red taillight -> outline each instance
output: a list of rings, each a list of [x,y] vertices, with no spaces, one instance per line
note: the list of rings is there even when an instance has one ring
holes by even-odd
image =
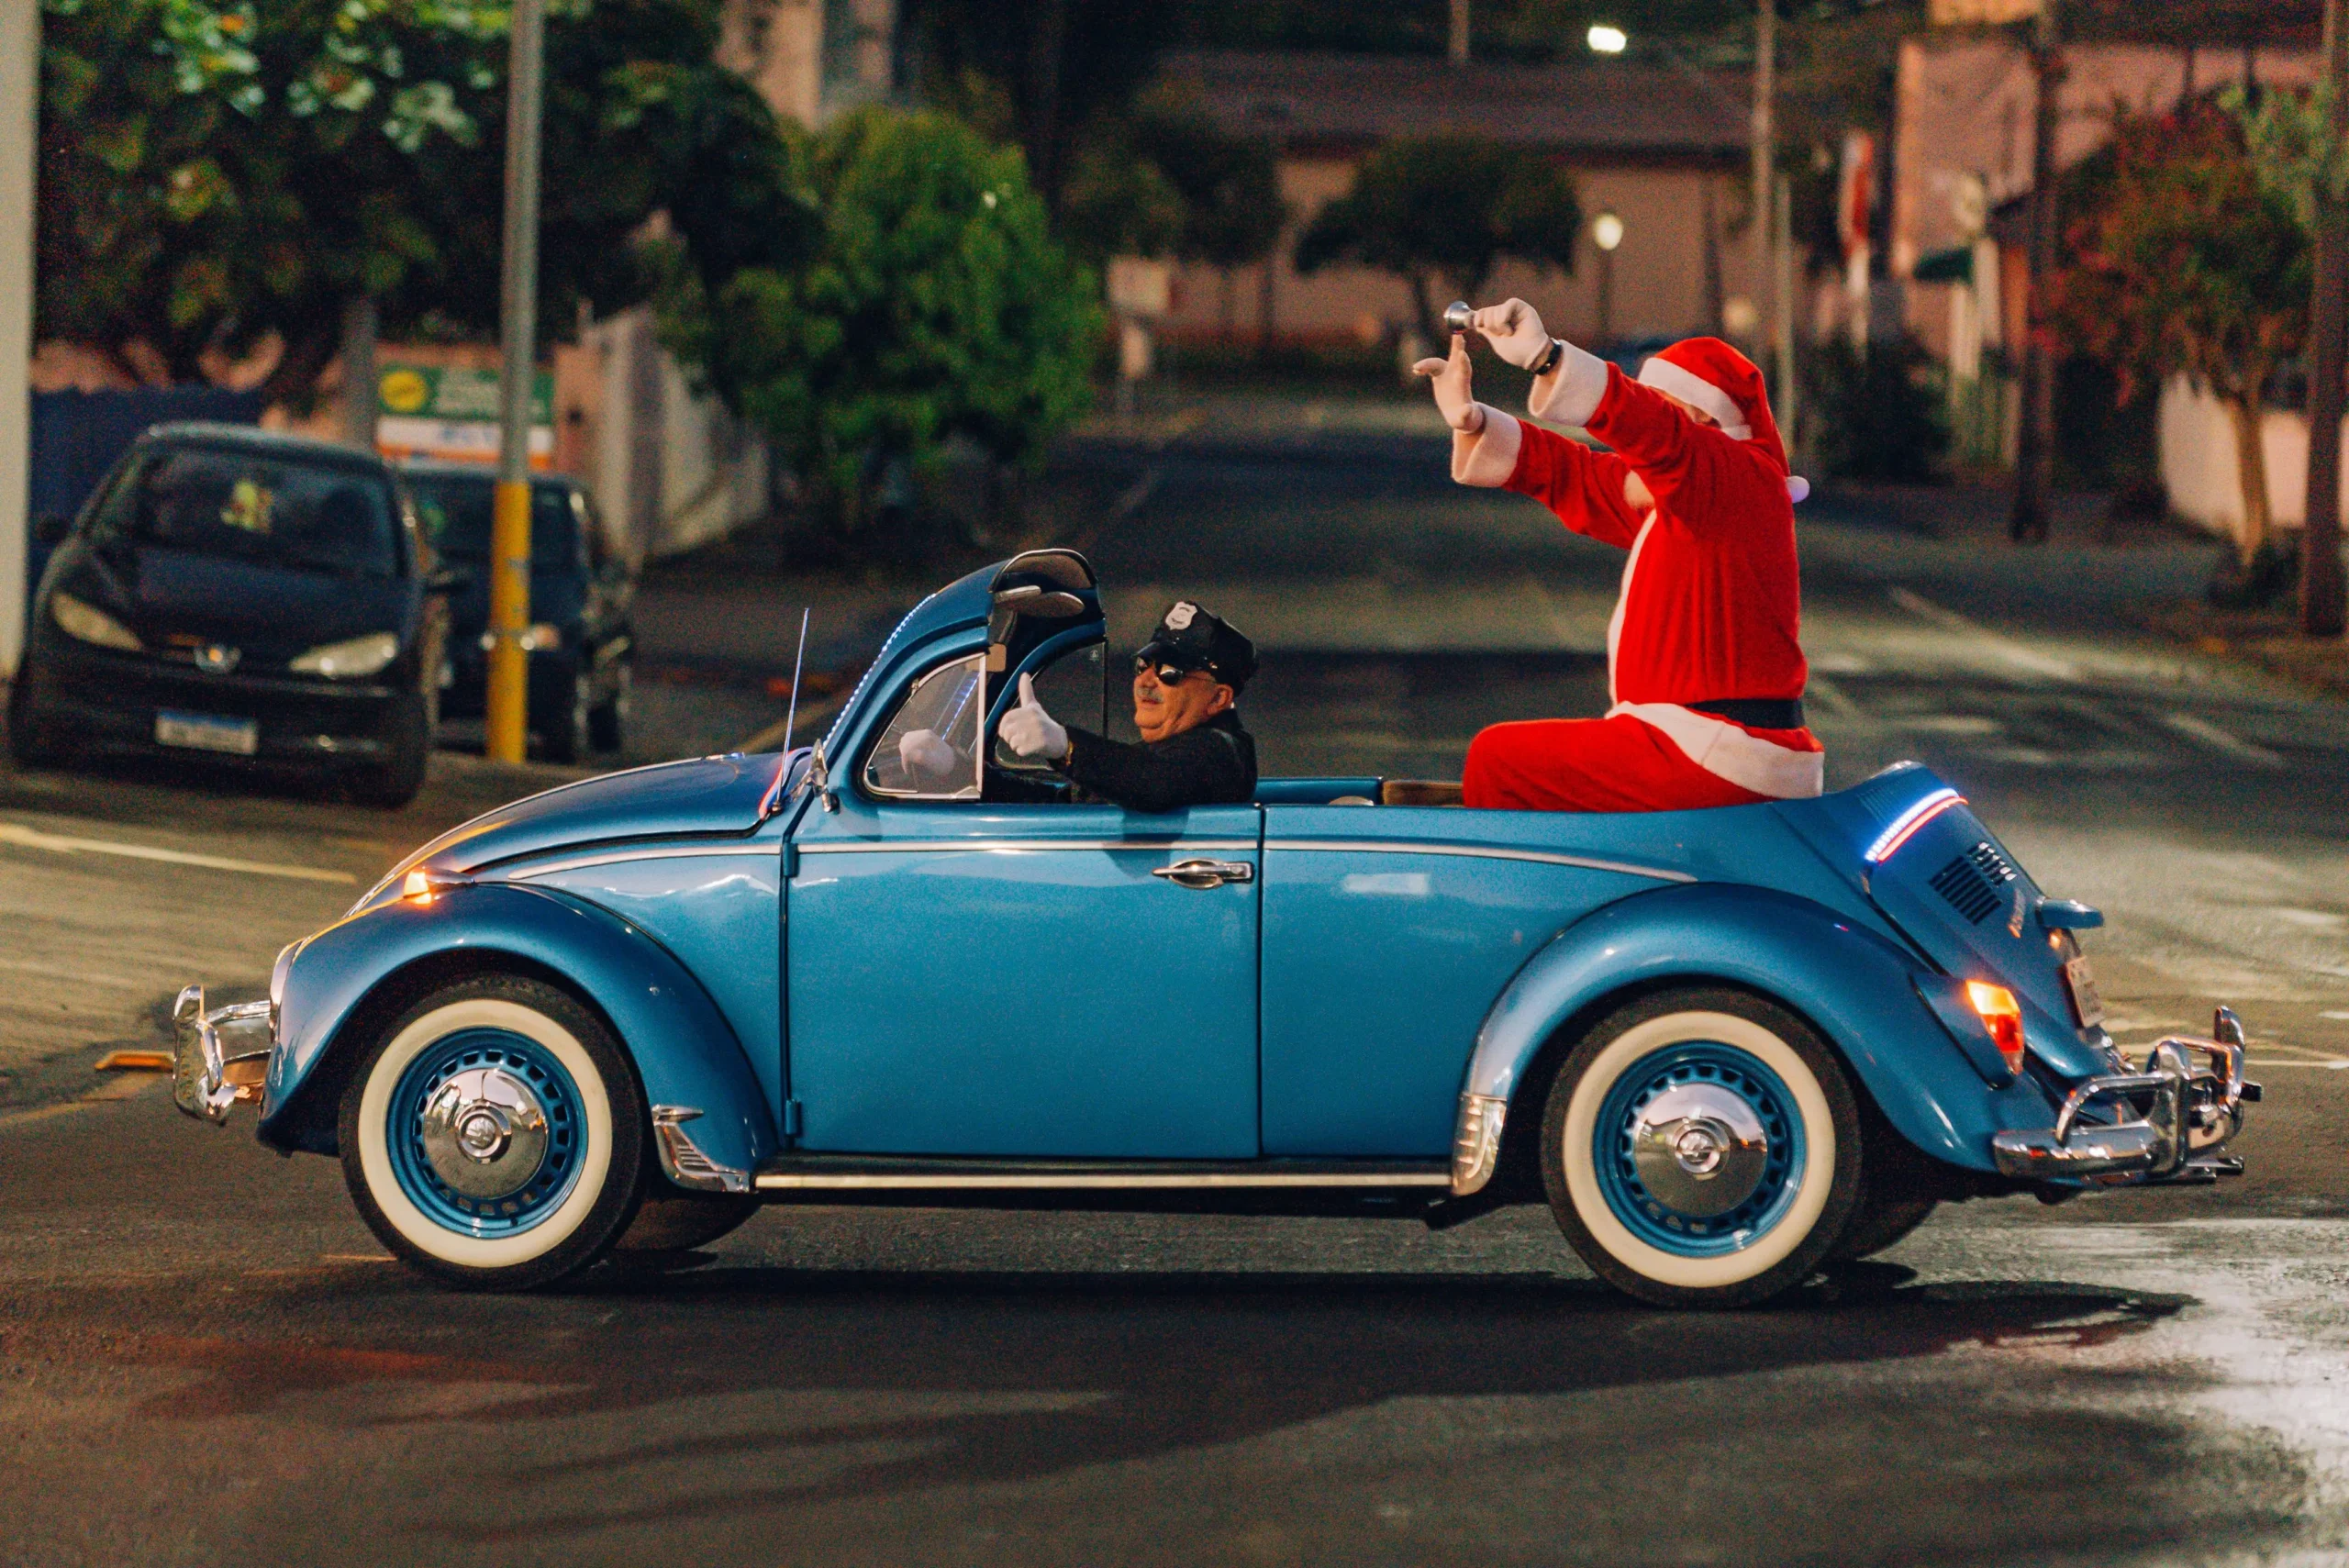
[[[2009,1071],[2019,1073],[2022,1069],[2025,1048],[2021,1010],[2017,999],[2008,988],[1979,981],[1969,981],[1965,986],[1969,1003],[1987,1027]]]

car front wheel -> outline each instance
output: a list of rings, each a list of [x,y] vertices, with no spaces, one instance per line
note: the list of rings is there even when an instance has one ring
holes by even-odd
[[[540,981],[490,975],[443,987],[411,1006],[381,1033],[356,1067],[340,1109],[340,1146],[347,1184],[362,1216],[381,1240],[406,1262],[449,1283],[473,1288],[518,1289],[549,1284],[594,1263],[619,1239],[634,1216],[644,1183],[647,1112],[622,1049],[596,1018],[570,995]]]
[[[1606,1282],[1643,1301],[1668,1307],[1737,1307],[1757,1304],[1803,1282],[1843,1235],[1860,1188],[1860,1125],[1854,1093],[1832,1051],[1799,1018],[1748,992],[1690,987],[1652,995],[1609,1017],[1575,1046],[1553,1083],[1544,1118],[1542,1149],[1545,1185],[1559,1226],[1585,1262]]]

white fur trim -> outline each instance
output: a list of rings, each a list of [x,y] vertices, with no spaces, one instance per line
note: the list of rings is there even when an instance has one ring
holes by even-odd
[[[1701,769],[1756,794],[1779,799],[1817,797],[1823,792],[1823,752],[1799,751],[1772,743],[1727,720],[1673,704],[1617,702],[1606,717],[1631,716],[1660,730]]]
[[[1486,405],[1484,424],[1477,432],[1454,431],[1451,475],[1457,484],[1483,487],[1500,487],[1513,475],[1520,456],[1522,439],[1520,425],[1513,417]]]
[[[1753,429],[1744,411],[1724,391],[1676,363],[1657,356],[1645,361],[1638,379],[1641,383],[1693,406],[1711,416],[1728,436],[1740,440],[1751,439]]]
[[[1528,410],[1535,417],[1570,426],[1582,427],[1594,416],[1609,387],[1608,365],[1605,361],[1572,344],[1561,341],[1561,361],[1549,374],[1534,379],[1529,391]]]
[[[1617,701],[1616,682],[1617,654],[1625,618],[1629,595],[1643,547],[1655,523],[1657,513],[1653,507],[1641,527],[1630,550],[1620,584],[1618,601],[1610,616],[1607,636],[1608,668],[1610,703]]]

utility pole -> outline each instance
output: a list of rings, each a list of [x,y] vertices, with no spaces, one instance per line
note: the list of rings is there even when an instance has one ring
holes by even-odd
[[[1454,67],[1466,65],[1470,60],[1471,0],[1451,0],[1448,59]]]
[[[2041,542],[2048,539],[2054,451],[2054,380],[2047,296],[2054,263],[2058,207],[2055,143],[2058,90],[2065,73],[2061,52],[2058,0],[2040,0],[2031,52],[2036,83],[2029,225],[2027,310],[2021,380],[2021,417],[2018,445],[2016,484],[2009,519],[2009,538],[2016,542]]]
[[[14,678],[23,646],[29,495],[29,368],[33,314],[39,37],[39,0],[0,0],[0,678]]]
[[[1795,363],[1794,322],[1793,238],[1791,228],[1791,181],[1782,176],[1774,180],[1774,265],[1773,294],[1776,304],[1772,321],[1775,389],[1774,412],[1787,459],[1791,463],[1796,454],[1798,400]]]
[[[1756,361],[1766,362],[1776,339],[1783,302],[1777,297],[1777,272],[1773,253],[1776,224],[1775,150],[1776,0],[1757,0],[1756,45],[1751,131],[1752,188],[1750,228],[1753,254],[1751,276],[1756,298],[1761,302]]]
[[[2344,410],[2344,326],[2349,308],[2349,218],[2338,195],[2321,182],[2315,204],[2316,227],[2311,313],[2312,364],[2309,401],[2310,439],[2299,605],[2302,632],[2310,637],[2338,638],[2344,628],[2344,581],[2340,551],[2342,426]],[[2330,95],[2329,115],[2332,144],[2336,150],[2349,135],[2349,30],[2344,29],[2343,0],[2325,0],[2323,14],[2323,70]]]
[[[374,301],[362,295],[350,300],[345,308],[341,345],[343,419],[345,439],[350,444],[370,452],[375,451],[378,406],[378,378],[376,360],[377,319]]]
[[[524,640],[529,622],[530,545],[529,440],[535,373],[536,298],[544,0],[513,0],[504,195],[500,469],[493,512],[489,627],[493,639],[487,675],[485,752],[494,761],[518,762],[523,759],[527,732],[528,651]]]

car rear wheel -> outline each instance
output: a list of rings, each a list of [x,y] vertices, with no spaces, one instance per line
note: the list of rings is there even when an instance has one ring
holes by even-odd
[[[1558,1225],[1587,1265],[1610,1284],[1642,1300],[1668,1307],[1742,1307],[1765,1301],[1805,1280],[1843,1235],[1860,1191],[1861,1147],[1857,1103],[1833,1051],[1800,1018],[1751,994],[1722,988],[1687,988],[1652,995],[1607,1018],[1572,1050],[1553,1083],[1542,1135],[1545,1184]]]
[[[614,668],[612,690],[603,702],[592,710],[589,717],[590,740],[596,751],[610,753],[622,750],[632,709],[633,661],[623,657]]]
[[[21,767],[51,767],[66,760],[65,749],[52,724],[39,712],[31,695],[33,674],[29,660],[21,661],[11,692],[7,714],[9,754]]]
[[[607,1029],[574,998],[547,984],[511,976],[487,976],[443,987],[417,1003],[383,1031],[356,1066],[340,1111],[340,1144],[346,1182],[362,1217],[382,1242],[407,1262],[446,1282],[471,1288],[523,1289],[552,1284],[596,1262],[629,1227],[644,1184],[647,1113],[630,1065]]]
[[[352,796],[362,804],[393,809],[406,806],[417,795],[425,782],[434,726],[435,702],[421,692],[403,695],[385,739],[386,751],[383,761],[351,774],[347,784]]]
[[[532,713],[540,739],[540,751],[542,761],[566,764],[575,762],[588,751],[595,697],[592,677],[576,659],[570,659],[564,666],[562,674],[546,682],[544,706],[533,701]]]

